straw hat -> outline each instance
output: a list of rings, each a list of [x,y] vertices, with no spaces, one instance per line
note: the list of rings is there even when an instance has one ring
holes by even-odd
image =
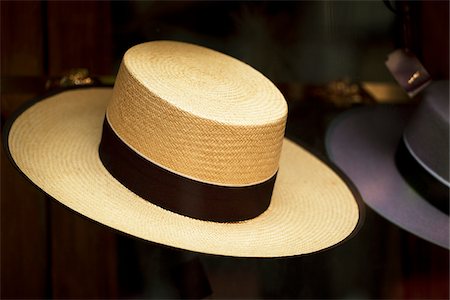
[[[153,242],[194,251],[222,255],[252,257],[267,257],[288,256],[314,252],[340,243],[354,231],[359,219],[358,203],[349,187],[329,166],[301,147],[283,137],[287,113],[287,105],[281,93],[267,78],[247,65],[231,57],[203,47],[178,42],[158,41],[138,45],[128,50],[125,54],[113,89],[96,87],[68,90],[49,95],[28,105],[10,122],[5,135],[7,149],[13,162],[24,175],[49,195],[73,210],[96,221],[128,234]]]
[[[326,145],[330,157],[353,181],[365,202],[379,214],[400,227],[426,240],[443,247],[449,248],[449,154],[449,89],[448,80],[431,84],[426,90],[422,101],[415,111],[408,106],[391,105],[359,108],[345,113],[334,121],[327,132]]]

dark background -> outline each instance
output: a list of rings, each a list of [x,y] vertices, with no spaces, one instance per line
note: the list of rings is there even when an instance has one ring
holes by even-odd
[[[382,1],[248,2],[130,2],[82,2],[15,2],[1,1],[1,104],[2,126],[8,116],[24,102],[47,91],[46,82],[62,76],[72,68],[87,68],[93,76],[109,81],[116,71],[125,50],[138,43],[158,39],[170,39],[197,43],[232,55],[255,67],[277,84],[285,95],[289,105],[288,133],[323,155],[323,135],[330,120],[339,112],[354,105],[372,105],[381,100],[362,89],[357,94],[361,96],[356,104],[345,97],[330,98],[329,83],[337,80],[360,85],[365,82],[384,83],[395,87],[394,81],[384,66],[384,61],[388,53],[398,47],[407,46],[415,52],[435,79],[448,79],[448,1],[388,2],[392,10]],[[11,167],[2,149],[1,168],[1,298],[177,298],[181,297],[248,298],[449,298],[449,252],[422,240],[398,228],[367,208],[363,227],[357,236],[341,246],[315,254],[283,259],[252,259],[219,257],[172,249],[128,237],[93,222],[69,210],[39,192]],[[382,98],[393,102],[406,99],[402,93],[395,97]]]

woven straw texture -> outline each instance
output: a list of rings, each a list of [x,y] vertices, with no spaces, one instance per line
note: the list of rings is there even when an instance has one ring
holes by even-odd
[[[281,93],[267,78],[249,66],[229,56],[203,47],[173,41],[158,41],[137,45],[126,52],[118,74],[112,100],[108,108],[107,116],[111,126],[119,137],[132,148],[150,161],[181,175],[201,181],[225,185],[245,185],[257,183],[272,177],[277,170],[282,144],[287,113],[287,105]]]
[[[260,217],[237,223],[219,223],[196,220],[167,211],[140,198],[124,187],[109,174],[100,161],[98,151],[103,119],[112,90],[104,88],[92,88],[62,92],[35,104],[19,116],[11,127],[8,139],[11,156],[23,173],[52,197],[74,210],[94,220],[121,231],[146,240],[194,251],[214,254],[251,257],[271,257],[297,255],[317,251],[331,246],[343,240],[353,231],[358,221],[359,212],[354,196],[343,181],[326,165],[297,145],[285,139],[281,155],[279,171],[270,207]]]

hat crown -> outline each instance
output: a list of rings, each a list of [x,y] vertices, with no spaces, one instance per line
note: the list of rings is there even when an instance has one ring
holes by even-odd
[[[409,149],[417,160],[430,174],[443,183],[450,187],[449,178],[449,86],[448,81],[440,81],[430,85],[427,89],[421,104],[409,122],[404,133],[403,138]]]
[[[112,100],[107,108],[107,118],[112,128],[123,141],[142,156],[152,162],[180,175],[205,182],[224,185],[251,185],[266,180],[277,172],[287,113],[287,105],[282,95],[274,85],[260,73],[249,66],[227,55],[202,47],[184,43],[167,41],[159,41],[137,45],[126,52],[115,83]]]

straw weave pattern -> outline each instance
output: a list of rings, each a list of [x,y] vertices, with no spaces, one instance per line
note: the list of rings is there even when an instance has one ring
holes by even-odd
[[[314,252],[331,246],[341,241],[351,233],[358,222],[358,207],[351,192],[342,180],[325,164],[303,149],[288,140],[284,139],[278,174],[270,206],[264,213],[254,219],[233,223],[220,223],[197,220],[167,211],[139,197],[118,182],[104,167],[99,158],[98,151],[104,114],[112,93],[110,89],[100,88],[92,88],[65,92],[48,98],[32,106],[17,119],[11,129],[8,142],[12,157],[23,173],[52,197],[68,207],[98,222],[143,239],[188,250],[214,254],[250,257],[271,257],[295,255]]]
[[[112,99],[107,110],[108,121],[122,140],[144,157],[157,164],[181,175],[202,181],[225,185],[247,185],[263,181],[269,178],[277,171],[283,140],[287,111],[286,102],[276,87],[261,74],[247,65],[231,57],[202,47],[174,42],[152,42],[134,47],[125,54],[115,85]]]

